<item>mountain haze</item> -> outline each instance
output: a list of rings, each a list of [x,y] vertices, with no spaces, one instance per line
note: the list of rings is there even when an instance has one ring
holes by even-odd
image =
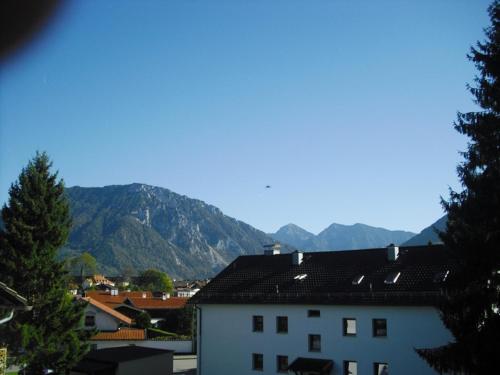
[[[437,231],[443,231],[446,229],[447,219],[447,214],[428,227],[424,229],[418,234],[407,241],[402,245],[407,246],[411,246],[426,245],[430,242],[435,243],[433,244],[439,243],[443,243],[436,232]]]
[[[311,239],[315,237],[315,235],[298,226],[294,224],[290,223],[280,228],[276,233],[270,234],[271,237],[276,240],[283,243],[291,244],[295,247],[302,249],[306,246]]]
[[[274,239],[301,249],[313,251],[326,250],[345,250],[383,247],[392,243],[396,244],[400,244],[406,241],[415,235],[415,233],[397,230],[395,231],[370,226],[363,224],[345,225],[333,223],[317,235],[312,234],[301,228],[293,224],[289,224],[281,228],[275,233],[269,235]]]
[[[73,224],[67,247],[63,251],[63,256],[88,251],[97,259],[102,270],[108,274],[116,274],[126,270],[140,271],[149,268],[156,268],[167,272],[176,278],[192,278],[211,277],[240,255],[261,252],[263,245],[273,241],[269,236],[247,224],[225,215],[217,208],[201,201],[177,194],[167,189],[140,184],[106,186],[99,188],[72,187],[65,190],[69,200]]]

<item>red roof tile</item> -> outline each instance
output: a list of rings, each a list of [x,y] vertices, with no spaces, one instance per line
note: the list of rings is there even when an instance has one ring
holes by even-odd
[[[190,298],[178,297],[171,297],[164,300],[161,298],[134,298],[132,297],[128,299],[134,307],[142,309],[180,309],[184,307],[189,299]]]
[[[88,301],[90,304],[96,307],[114,317],[118,319],[124,323],[130,325],[133,321],[128,317],[111,308],[104,304],[89,297],[84,297],[84,300]]]
[[[146,340],[145,329],[121,328],[120,330],[111,332],[100,332],[92,337],[91,336],[91,340],[97,341],[102,340],[100,341],[111,340]]]
[[[152,293],[149,291],[134,291],[128,292],[120,291],[118,295],[116,296],[111,295],[110,292],[102,291],[87,291],[86,296],[105,304],[109,307],[115,308],[123,303],[127,297],[136,298],[142,298],[143,294],[145,294],[146,298],[152,298]]]

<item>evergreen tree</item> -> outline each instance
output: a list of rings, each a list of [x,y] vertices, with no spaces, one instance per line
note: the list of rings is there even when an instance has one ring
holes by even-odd
[[[443,205],[448,214],[448,224],[445,232],[441,233],[442,240],[458,264],[458,271],[451,278],[445,300],[440,308],[443,322],[456,339],[450,344],[435,349],[421,349],[417,351],[432,367],[441,372],[458,372],[470,374],[484,374],[500,367],[500,318],[499,309],[500,302],[500,117],[500,2],[495,0],[488,9],[492,25],[485,30],[487,40],[471,49],[469,57],[475,64],[480,74],[475,80],[475,87],[468,87],[482,111],[467,113],[459,113],[455,129],[469,138],[468,149],[463,153],[464,161],[456,168],[463,187],[461,192],[450,191],[450,201],[443,201]]]
[[[62,262],[56,260],[57,251],[66,242],[70,228],[69,206],[64,195],[63,180],[57,181],[57,174],[50,173],[51,163],[46,153],[38,153],[22,171],[17,182],[11,185],[8,204],[2,208],[2,216],[5,228],[0,231],[0,278],[6,283],[28,299],[29,304],[33,306],[32,311],[16,314],[14,319],[7,325],[2,326],[0,337],[8,346],[11,354],[20,353],[19,362],[27,365],[26,374],[42,374],[44,369],[51,369],[58,373],[64,373],[82,357],[89,348],[84,342],[88,335],[80,329],[85,304],[76,302],[68,294],[65,287],[66,273]]]

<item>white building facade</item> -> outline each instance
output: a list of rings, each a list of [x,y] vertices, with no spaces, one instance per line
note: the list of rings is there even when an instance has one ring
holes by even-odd
[[[451,333],[444,327],[436,307],[442,295],[443,284],[454,268],[442,246],[409,247],[401,248],[390,246],[389,248],[339,252],[281,254],[268,252],[264,255],[239,257],[191,299],[197,310],[197,331],[198,375],[220,375],[239,374],[244,375],[293,373],[299,375],[340,375],[437,374],[417,353],[415,349],[440,347],[453,340]]]
[[[387,364],[387,374],[436,374],[414,350],[414,348],[434,347],[445,344],[453,338],[443,325],[435,308],[428,306],[361,306],[297,305],[217,305],[198,305],[198,375],[228,375],[237,373],[243,375],[270,374],[289,373],[278,369],[278,356],[286,357],[289,366],[298,357],[333,360],[332,374],[344,374],[346,367],[353,374],[376,374],[375,364]],[[374,336],[373,327],[374,319],[386,321],[386,335]],[[277,333],[277,317],[287,317],[287,333]],[[345,320],[355,321],[354,333],[348,334],[344,332]],[[263,327],[262,331],[254,331],[253,319],[262,315]],[[254,368],[254,354],[262,354],[262,370]],[[319,348],[310,348],[310,335],[319,335]],[[353,324],[349,326],[351,333]]]

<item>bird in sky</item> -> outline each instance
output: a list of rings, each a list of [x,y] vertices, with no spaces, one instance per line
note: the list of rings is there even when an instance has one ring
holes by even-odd
[[[272,188],[271,187],[271,185],[266,185],[266,189]]]

